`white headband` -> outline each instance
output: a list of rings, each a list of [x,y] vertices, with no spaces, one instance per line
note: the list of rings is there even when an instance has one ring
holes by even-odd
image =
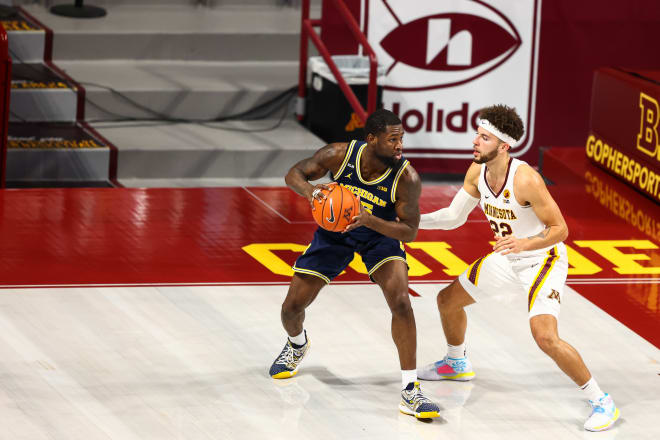
[[[480,119],[479,125],[490,132],[501,140],[507,143],[512,147],[516,146],[517,141],[512,137],[502,132],[498,129],[486,119]]]

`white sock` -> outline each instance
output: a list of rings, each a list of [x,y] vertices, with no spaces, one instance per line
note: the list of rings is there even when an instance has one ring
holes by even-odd
[[[462,343],[464,344],[453,346],[455,345],[452,345],[448,344],[448,349],[447,354],[449,358],[455,359],[459,359],[464,358],[466,354],[465,343]]]
[[[303,328],[303,330],[299,335],[293,336],[294,337],[289,336],[289,340],[294,344],[301,346],[305,344],[306,342],[306,338],[305,331]]]
[[[585,384],[580,387],[581,390],[584,391],[589,400],[596,402],[601,398],[604,397],[604,393],[600,388],[595,379],[592,376],[589,381]]]
[[[415,369],[411,370],[401,370],[402,376],[402,388],[405,389],[409,383],[418,381],[417,380],[417,371],[418,370]]]

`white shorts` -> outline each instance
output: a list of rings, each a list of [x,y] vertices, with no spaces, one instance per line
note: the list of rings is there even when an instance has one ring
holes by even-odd
[[[519,298],[526,297],[529,317],[544,314],[550,314],[558,318],[563,290],[567,275],[568,263],[566,249],[563,243],[559,243],[544,254],[516,258],[513,254],[506,256],[493,252],[475,261],[458,278],[459,282],[475,301],[479,302],[502,293],[512,294]]]

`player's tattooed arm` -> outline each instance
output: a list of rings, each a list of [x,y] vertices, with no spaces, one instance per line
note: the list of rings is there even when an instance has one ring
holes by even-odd
[[[405,242],[410,242],[415,240],[417,234],[420,216],[419,207],[419,199],[421,192],[421,180],[416,171],[409,164],[402,174],[397,185],[395,208],[398,219],[394,221],[388,221],[370,214],[362,207],[359,215],[354,218],[354,222],[349,225],[344,232],[346,232],[361,226],[365,226],[386,236]]]
[[[328,184],[315,184],[309,183],[323,177],[330,172],[334,174],[340,167],[346,153],[348,143],[332,143],[317,150],[313,156],[304,159],[295,164],[288,172],[285,178],[285,182],[293,191],[309,200],[313,205],[313,197],[321,198],[325,197],[318,192],[314,195],[314,190],[318,188],[328,188]]]

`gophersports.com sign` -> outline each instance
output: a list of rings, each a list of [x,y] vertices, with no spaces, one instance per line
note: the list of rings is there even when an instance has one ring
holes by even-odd
[[[629,71],[618,68],[600,68],[595,72],[592,89],[590,120],[590,131],[586,143],[586,155],[593,163],[649,197],[657,203],[660,202],[660,71]]]
[[[525,137],[510,151],[515,157],[524,153],[532,143],[534,119],[538,42],[541,0],[367,0],[365,29],[369,40],[377,55],[379,63],[388,69],[383,98],[384,106],[399,115],[406,131],[406,147],[411,148],[430,149],[423,157],[472,158],[472,137],[477,127],[476,123],[478,112],[483,107],[500,103],[515,107],[522,118],[526,129]]]

